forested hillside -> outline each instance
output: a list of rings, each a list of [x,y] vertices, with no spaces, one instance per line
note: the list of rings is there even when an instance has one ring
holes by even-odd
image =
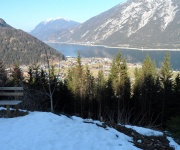
[[[44,62],[45,57],[46,55],[45,54],[46,50],[49,56],[50,55],[52,59],[55,59],[60,60],[64,59],[64,56],[60,53],[34,37],[21,30],[18,30],[11,27],[7,24],[6,23],[4,20],[0,19],[0,59],[3,60],[6,65],[16,63],[17,61],[21,64],[30,64],[40,62]]]

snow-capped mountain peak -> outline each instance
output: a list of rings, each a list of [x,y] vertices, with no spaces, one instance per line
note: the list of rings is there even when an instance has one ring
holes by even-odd
[[[107,28],[109,29],[108,34],[104,35],[102,39],[101,40],[107,39],[108,37],[119,30],[124,28],[128,25],[129,27],[126,32],[126,34],[128,37],[135,33],[149,23],[149,21],[154,20],[158,18],[161,20],[161,25],[160,27],[161,31],[164,31],[168,25],[172,22],[175,16],[177,11],[178,11],[177,6],[174,6],[172,0],[133,0],[135,1],[131,1],[129,5],[125,5],[122,10],[118,15],[113,18],[110,19],[99,27],[99,28],[95,30],[102,30],[103,28]],[[96,38],[99,35],[95,35]]]
[[[68,21],[68,22],[72,20],[70,20],[65,18],[59,17],[55,18],[49,18],[43,21],[42,23],[46,24],[53,21],[60,20]]]
[[[39,39],[43,41],[47,41],[48,38],[54,33],[59,32],[63,30],[67,30],[68,29],[76,26],[80,24],[78,22],[67,19],[60,17],[57,18],[52,18],[46,19],[46,20],[39,23],[35,28],[35,29],[30,32],[30,34],[31,34]]]

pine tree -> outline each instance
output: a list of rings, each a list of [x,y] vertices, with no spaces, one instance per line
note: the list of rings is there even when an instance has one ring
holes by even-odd
[[[31,86],[33,83],[33,70],[31,66],[29,66],[28,71],[29,76],[28,81],[28,82]]]
[[[180,116],[180,108],[179,110],[180,106],[180,98],[179,100],[180,96],[180,74],[179,72],[175,78],[174,92],[173,105],[172,107],[174,108],[173,111],[173,115],[175,116],[177,116],[175,115]]]
[[[180,96],[180,73],[178,73],[175,78],[175,82],[174,89],[176,97],[177,98],[179,98]]]
[[[163,123],[167,118],[166,119],[167,116],[168,115],[165,116],[165,112],[166,110],[166,114],[167,114],[167,107],[169,107],[168,104],[171,98],[172,94],[173,86],[172,75],[172,71],[170,63],[170,57],[169,53],[166,53],[164,60],[161,67],[159,75],[160,77],[161,82],[161,86],[163,91],[162,108],[161,123]]]
[[[130,98],[131,88],[130,88],[131,86],[130,79],[127,72],[127,67],[126,60],[121,58],[121,56],[120,51],[113,60],[111,67],[109,78],[109,82],[110,82],[114,92],[114,96],[116,97],[117,105],[117,120],[119,123],[121,119],[122,122],[123,114],[126,113],[128,102]]]
[[[83,86],[83,79],[84,71],[82,65],[80,53],[78,52],[77,60],[76,71],[77,79],[76,77],[77,81],[76,85],[77,87],[77,95],[80,99],[80,111],[81,117],[83,117],[84,107],[83,99],[84,97],[83,89],[84,91]]]
[[[41,87],[40,72],[40,66],[37,64],[31,64],[33,65],[29,66],[29,72],[28,70],[29,78],[28,83],[29,83],[38,89],[40,87]]]
[[[93,101],[92,103],[94,96],[94,78],[91,74],[89,67],[86,64],[86,67],[83,79],[83,94],[85,99],[84,102],[86,112],[88,109],[88,113],[86,114],[88,117],[92,117],[93,111]]]
[[[121,85],[120,90],[123,92],[121,92],[122,94],[121,95],[123,103],[123,104],[125,111],[127,107],[131,96],[131,83],[130,78],[128,73],[127,62],[126,64],[126,59],[124,59],[121,65]]]
[[[134,76],[135,74],[135,82],[133,85],[133,100],[135,109],[135,113],[138,114],[139,118],[137,121],[140,120],[139,123],[142,124],[147,124],[152,122],[148,122],[152,119],[153,115],[154,112],[153,107],[155,104],[154,96],[156,91],[155,90],[157,74],[156,66],[155,64],[148,55],[147,55],[142,65],[142,68],[136,68],[135,71]]]
[[[120,96],[120,87],[121,71],[121,64],[122,60],[121,55],[119,52],[114,59],[113,59],[110,72],[109,79],[110,80],[114,91],[114,95],[116,96]]]
[[[19,65],[19,63],[16,63],[13,69],[12,74],[12,80],[15,86],[22,86],[23,80],[24,80],[23,73]]]
[[[133,87],[133,95],[132,100],[133,98],[133,104],[132,104],[135,109],[135,114],[139,114],[142,113],[142,106],[141,108],[142,100],[142,91],[143,79],[142,81],[143,77],[142,72],[142,68],[135,68],[134,73],[134,78],[135,76]]]
[[[103,115],[102,113],[106,105],[105,102],[106,104],[105,100],[106,101],[105,95],[106,91],[105,91],[107,83],[106,82],[104,75],[104,73],[101,67],[100,66],[100,70],[98,72],[98,76],[96,82],[96,95],[98,106],[98,110],[97,115],[98,113],[98,119],[102,121],[103,121]]]
[[[75,68],[70,68],[68,69],[67,80],[67,87],[69,91],[73,94],[73,99],[74,105],[73,103],[74,109],[74,113],[77,114],[77,77],[76,79],[77,76],[74,71],[75,71]]]
[[[0,86],[5,86],[5,85],[8,80],[7,75],[7,70],[6,72],[4,64],[1,60],[0,62]]]
[[[42,85],[42,86],[47,87],[48,82],[47,79],[47,74],[44,70],[44,69],[41,68],[40,73],[40,81]]]
[[[122,60],[120,52],[119,52],[113,60],[111,66],[110,74],[109,77],[109,81],[111,84],[114,94],[114,95],[116,102],[115,106],[117,106],[116,110],[117,110],[116,112],[117,116],[117,120],[118,124],[120,121],[120,117],[121,119],[120,114],[121,116],[120,111],[121,111],[120,108],[120,103],[121,97],[120,99],[121,93],[120,89],[121,83],[121,64]]]
[[[156,66],[155,64],[148,55],[147,55],[144,62],[142,66],[143,79],[141,80],[143,80],[142,91],[143,103],[144,103],[143,107],[144,109],[143,113],[146,113],[146,110],[148,110],[147,112],[149,119],[152,117],[152,108],[154,92],[156,76],[157,75],[156,70]]]
[[[75,113],[80,113],[82,117],[83,116],[83,112],[84,108],[83,101],[85,95],[84,92],[84,80],[83,82],[84,78],[84,70],[82,65],[80,53],[78,51],[77,61],[77,65],[74,67],[70,69],[69,68],[68,75],[68,79],[67,83],[68,85],[68,89],[72,91],[73,94],[75,99],[74,100]]]

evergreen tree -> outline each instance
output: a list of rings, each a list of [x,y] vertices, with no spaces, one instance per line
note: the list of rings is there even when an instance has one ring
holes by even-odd
[[[126,60],[121,58],[121,54],[119,52],[113,60],[111,67],[109,78],[109,82],[110,82],[114,92],[114,96],[116,97],[117,105],[116,103],[117,109],[117,121],[120,122],[120,120],[124,119],[124,116],[122,116],[126,113],[128,101],[129,101],[130,97],[131,90],[130,85],[130,79],[127,72],[127,67]]]
[[[105,88],[106,90],[106,83],[107,85],[104,75],[104,71],[103,73],[102,67],[98,72],[98,76],[96,82],[96,89],[95,87],[96,91],[96,96],[98,107],[98,113],[97,111],[98,116],[97,116],[99,120],[103,121],[103,115],[102,113],[106,105],[105,103],[106,99],[105,97],[106,93]]]
[[[33,84],[33,70],[31,66],[29,66],[28,71],[29,77],[27,82],[31,85]]]
[[[19,65],[19,63],[16,63],[13,69],[12,74],[12,80],[15,86],[22,86],[23,80],[24,80],[23,73]]]
[[[7,75],[7,70],[6,72],[5,67],[2,61],[0,61],[0,86],[5,86],[5,85],[8,80]]]
[[[68,82],[67,80],[68,89],[71,90],[74,96],[74,103],[75,113],[80,113],[82,117],[84,108],[83,101],[85,95],[84,92],[84,81],[83,83],[84,77],[84,70],[81,62],[81,58],[80,53],[78,53],[77,60],[77,65],[74,67],[69,69],[68,74]]]
[[[179,72],[175,78],[174,93],[173,104],[172,108],[174,108],[173,111],[173,116],[177,116],[175,115],[180,116],[180,108],[179,110],[180,106],[180,98],[179,100],[180,96],[180,74]]]
[[[175,78],[175,82],[174,89],[177,100],[180,96],[180,74],[179,72]]]
[[[148,118],[149,120],[152,116],[153,97],[155,92],[154,90],[155,86],[155,82],[157,73],[156,72],[156,68],[155,64],[148,55],[147,55],[142,66],[143,79],[141,80],[143,80],[142,91],[142,99],[143,97],[142,103],[145,105],[142,105],[143,110],[144,109],[143,113],[147,113],[148,114]],[[145,111],[148,110],[147,112]]]
[[[42,86],[47,87],[48,82],[47,79],[47,74],[44,70],[44,69],[41,68],[40,73],[40,81],[42,85]]]
[[[159,75],[160,76],[162,91],[163,89],[163,97],[161,105],[162,103],[162,110],[161,121],[162,123],[167,120],[168,114],[167,116],[168,110],[167,111],[168,106],[169,108],[171,107],[167,104],[170,104],[170,101],[172,97],[173,84],[172,75],[172,71],[170,63],[170,57],[169,53],[166,53],[164,60],[161,67]],[[166,115],[165,113],[166,110]]]
[[[111,67],[109,78],[110,82],[111,80],[112,87],[114,91],[114,95],[116,96],[120,95],[120,87],[119,89],[120,85],[120,81],[121,69],[121,64],[122,60],[121,55],[122,54],[118,53],[115,58],[114,58],[112,62]]]
[[[32,84],[35,88],[36,86],[36,89],[40,88],[41,86],[40,69],[40,66],[37,64],[31,64],[33,65],[29,66],[29,72],[28,70],[29,77],[28,84],[29,82],[31,86]]]
[[[134,76],[135,74],[135,82],[133,85],[133,98],[134,104],[133,104],[135,108],[135,113],[138,114],[139,118],[140,119],[136,119],[141,125],[144,124],[144,125],[152,122],[149,121],[153,119],[154,108],[153,110],[153,108],[156,103],[156,102],[154,99],[154,98],[156,91],[155,92],[156,86],[157,72],[155,63],[151,60],[151,58],[147,55],[142,65],[142,68],[136,68],[135,71]]]
[[[50,67],[50,76],[49,74],[50,81],[54,82],[55,78],[56,79],[55,71],[55,67],[56,66],[52,65]]]
[[[84,71],[82,65],[80,53],[78,52],[77,60],[77,64],[75,68],[75,72],[76,76],[75,76],[76,78],[75,79],[77,80],[76,85],[77,89],[76,90],[77,97],[81,98],[80,99],[80,113],[82,118],[83,116],[84,107],[83,102],[84,95],[83,90],[84,90],[83,87],[83,79]]]
[[[117,118],[117,122],[119,123],[121,118],[120,115],[121,115],[120,112],[121,111],[120,108],[120,102],[121,98],[120,100],[121,93],[120,89],[121,83],[121,64],[122,60],[120,52],[119,52],[113,60],[111,66],[110,74],[109,77],[109,81],[111,84],[114,94],[115,99],[116,101],[115,106],[117,106],[116,108],[117,112],[116,110]]]
[[[85,73],[83,79],[83,90],[84,88],[83,93],[85,100],[84,98],[84,102],[85,110],[89,112],[85,114],[87,115],[87,116],[92,118],[93,110],[93,101],[92,103],[94,96],[94,77],[92,76],[88,66],[86,66]]]
[[[131,95],[131,85],[130,78],[128,73],[126,60],[125,58],[121,64],[121,84],[120,88],[121,92],[121,96],[123,103],[124,109],[123,107],[124,111],[128,111],[127,110],[129,111],[129,109],[127,109],[129,104],[129,102]]]

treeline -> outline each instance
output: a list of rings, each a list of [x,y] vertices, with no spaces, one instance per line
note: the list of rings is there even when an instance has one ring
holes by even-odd
[[[104,77],[103,66],[100,66],[97,78],[92,75],[88,66],[82,66],[80,54],[77,57],[77,65],[69,69],[67,74],[67,78],[63,80],[60,80],[55,73],[54,66],[49,66],[47,70],[42,69],[37,65],[30,65],[28,73],[29,77],[25,79],[22,75],[22,72],[17,63],[12,71],[10,76],[8,78],[2,61],[0,64],[0,86],[23,86],[25,90],[24,102],[21,104],[23,108],[28,110],[51,111],[57,113],[61,112],[72,115],[77,115],[86,118],[90,118],[113,123],[130,124],[148,126],[158,126],[165,127],[168,120],[172,117],[180,116],[180,76],[179,72],[174,78],[170,63],[170,57],[168,53],[165,56],[164,60],[160,69],[157,68],[155,64],[148,55],[146,57],[142,65],[142,68],[136,68],[134,74],[134,78],[130,78],[126,61],[126,59],[122,58],[120,53],[118,53],[113,60],[108,78]]]

